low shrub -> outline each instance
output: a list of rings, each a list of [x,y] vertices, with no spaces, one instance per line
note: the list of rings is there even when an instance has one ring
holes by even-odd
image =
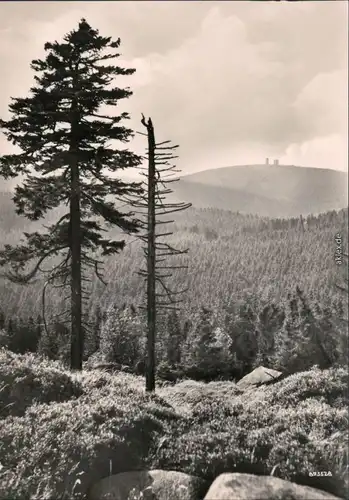
[[[299,483],[319,488],[349,500],[347,476],[348,456],[347,450],[348,428],[348,379],[345,369],[313,370],[292,375],[271,385],[242,391],[232,382],[213,382],[207,383],[185,380],[173,386],[168,383],[158,386],[157,394],[145,393],[144,378],[121,372],[113,374],[98,370],[69,373],[58,363],[29,355],[19,356],[2,349],[0,353],[0,382],[16,389],[13,393],[3,390],[2,404],[3,417],[0,421],[0,498],[60,499],[85,498],[90,485],[109,474],[144,468],[158,468],[181,471],[212,481],[223,472],[238,472],[273,475]],[[310,477],[308,472],[331,472],[332,476]]]
[[[102,478],[112,474],[146,467],[148,456],[153,456],[158,445],[158,441],[172,422],[180,418],[166,405],[161,405],[160,400],[131,388],[125,387],[120,392],[116,386],[107,390],[96,389],[76,400],[48,405],[38,404],[31,406],[21,418],[9,417],[0,422],[0,454],[3,469],[0,474],[0,498],[56,498],[70,500],[75,485],[75,496],[84,497],[92,484]]]
[[[175,382],[180,379],[184,377],[184,370],[179,367],[175,368],[165,361],[163,361],[159,363],[157,367],[156,374],[159,379],[164,380],[170,382]]]
[[[265,387],[265,398],[272,404],[281,404],[285,407],[293,406],[301,401],[311,398],[322,399],[330,405],[337,407],[344,407],[349,405],[349,378],[348,369],[343,367],[339,368],[332,368],[324,370],[314,367],[312,370],[296,373],[272,385]]]
[[[22,416],[28,407],[35,403],[45,403],[65,401],[75,397],[79,397],[83,393],[81,385],[78,381],[74,381],[70,375],[59,362],[53,362],[33,354],[17,355],[3,348],[0,351],[0,418],[4,418],[9,415],[16,416]]]
[[[220,389],[217,384],[183,383],[174,388],[172,398],[170,388],[168,401],[174,402],[177,408],[182,404],[189,407],[187,422],[183,421],[172,431],[172,440],[166,442],[152,462],[154,467],[178,470],[203,477],[211,481],[219,474],[225,472],[237,472],[273,475],[299,483],[319,488],[336,495],[348,498],[345,471],[348,464],[345,452],[348,423],[347,407],[344,403],[347,389],[344,370],[315,370],[294,375],[271,386],[256,388],[240,394],[233,383],[221,383]],[[308,472],[330,472],[332,476],[311,477]],[[336,450],[341,450],[339,459]]]

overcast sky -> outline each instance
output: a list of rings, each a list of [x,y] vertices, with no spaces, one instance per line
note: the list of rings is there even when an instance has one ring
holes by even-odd
[[[59,40],[69,31],[77,27],[79,20],[83,17],[104,36],[120,37],[122,60],[126,67],[134,67],[137,71],[124,82],[135,94],[125,103],[132,117],[131,126],[141,131],[140,112],[153,119],[158,140],[172,140],[180,145],[178,166],[186,173],[225,166],[264,162],[265,157],[279,158],[281,163],[347,170],[348,154],[348,91],[347,84],[348,18],[346,1],[296,2],[145,2],[0,2],[0,52],[2,75],[0,82],[0,116],[6,119],[9,97],[25,96],[33,82],[33,73],[29,66],[32,59],[42,57],[44,42]],[[145,146],[144,139],[140,136],[129,146],[140,153]],[[10,151],[10,146],[0,137],[0,154]]]

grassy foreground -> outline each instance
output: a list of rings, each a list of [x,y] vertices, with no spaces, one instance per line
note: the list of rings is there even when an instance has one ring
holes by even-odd
[[[241,393],[232,382],[212,382],[208,384],[184,381],[174,386],[162,385],[154,396],[145,394],[143,378],[123,373],[113,376],[98,370],[73,374],[59,364],[31,355],[18,356],[2,348],[0,354],[0,499],[60,499],[83,498],[91,485],[102,477],[125,471],[146,468],[157,468],[177,470],[198,475],[211,481],[222,472],[230,471],[273,475],[325,490],[347,499],[348,445],[348,371],[343,368],[309,371],[293,375],[275,384]],[[331,472],[332,476],[310,477],[308,472]]]

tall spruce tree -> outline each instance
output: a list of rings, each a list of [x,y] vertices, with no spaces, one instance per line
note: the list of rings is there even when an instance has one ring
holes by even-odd
[[[13,99],[9,107],[12,117],[9,121],[0,120],[0,126],[8,140],[21,148],[21,153],[0,156],[0,175],[7,179],[23,174],[25,178],[22,185],[16,187],[14,198],[17,213],[31,220],[40,220],[47,212],[64,204],[70,208],[56,223],[47,227],[45,233],[25,233],[26,244],[15,246],[7,245],[0,253],[0,265],[9,265],[10,269],[6,274],[7,278],[20,283],[30,283],[41,269],[44,260],[59,256],[61,261],[47,272],[48,276],[46,283],[55,286],[70,286],[70,306],[69,311],[71,325],[71,369],[82,369],[85,327],[83,315],[84,295],[84,270],[88,267],[94,268],[96,274],[102,281],[100,257],[115,254],[124,247],[126,241],[114,241],[102,237],[103,223],[117,226],[127,233],[137,232],[138,226],[131,213],[121,213],[114,202],[107,201],[107,195],[115,195],[119,201],[126,194],[134,195],[143,192],[139,184],[123,182],[107,174],[139,165],[142,158],[125,148],[117,149],[113,141],[127,143],[133,134],[132,130],[121,125],[122,120],[127,119],[129,115],[125,112],[109,117],[106,109],[131,96],[132,91],[113,86],[114,78],[120,75],[132,75],[135,70],[122,68],[106,62],[117,57],[120,40],[112,41],[110,37],[103,37],[82,18],[77,29],[68,33],[61,42],[45,43],[46,59],[32,61],[31,67],[35,72],[35,86],[31,87],[29,97]],[[27,264],[36,260],[29,273]]]

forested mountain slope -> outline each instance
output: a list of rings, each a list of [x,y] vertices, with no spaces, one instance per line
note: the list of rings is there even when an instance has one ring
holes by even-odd
[[[289,219],[271,219],[214,209],[191,209],[175,216],[175,223],[166,228],[173,231],[173,235],[167,240],[177,247],[189,249],[189,253],[175,259],[177,264],[189,265],[188,271],[173,270],[172,286],[176,287],[189,286],[185,304],[196,305],[222,304],[235,300],[242,300],[247,296],[265,300],[273,298],[281,300],[297,285],[304,291],[326,301],[337,294],[335,286],[342,278],[343,268],[336,266],[334,259],[336,233],[342,233],[344,245],[347,239],[348,210],[333,211],[320,215],[305,218],[303,227],[299,218]],[[143,281],[136,273],[144,263],[142,245],[136,238],[123,235],[127,243],[124,251],[117,256],[104,260],[108,286],[93,281],[91,286],[90,311],[98,304],[105,308],[114,301],[140,303],[144,292]],[[0,297],[4,308],[9,311],[31,314],[40,312],[41,305],[41,282],[25,287],[12,284],[0,277]],[[21,217],[14,219],[9,232],[8,219],[0,221],[0,240],[2,244],[19,241],[24,230],[29,231],[31,225],[40,228],[41,223],[32,223]],[[50,304],[56,308],[61,308],[61,294],[49,290]],[[111,231],[111,236],[120,237],[118,231]]]

